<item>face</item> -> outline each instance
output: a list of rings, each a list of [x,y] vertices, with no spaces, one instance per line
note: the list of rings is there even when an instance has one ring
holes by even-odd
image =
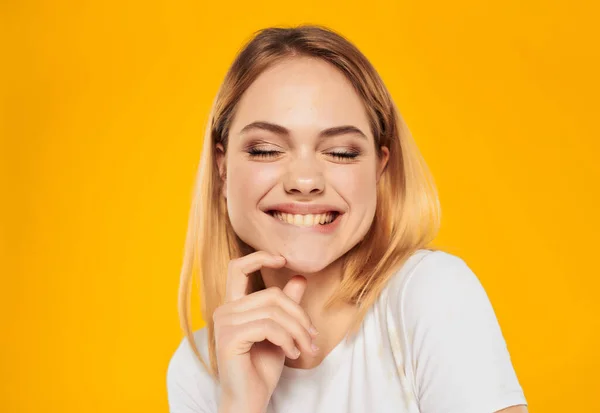
[[[326,62],[310,58],[294,58],[277,64],[261,74],[246,91],[239,102],[230,128],[229,145],[226,155],[219,144],[217,161],[225,183],[223,195],[227,198],[228,213],[234,230],[242,240],[256,250],[262,250],[286,257],[288,269],[303,275],[319,272],[341,257],[361,240],[370,229],[376,208],[376,185],[389,156],[388,148],[382,147],[383,156],[378,159],[364,104],[350,83],[341,72]]]

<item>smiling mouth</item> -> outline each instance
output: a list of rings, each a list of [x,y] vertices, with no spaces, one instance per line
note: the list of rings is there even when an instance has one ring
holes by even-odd
[[[302,227],[325,226],[330,225],[341,215],[338,211],[333,211],[321,214],[291,214],[272,210],[266,213],[282,222],[296,226]]]

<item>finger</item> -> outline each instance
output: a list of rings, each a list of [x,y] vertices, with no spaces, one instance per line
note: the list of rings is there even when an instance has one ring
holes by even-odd
[[[303,325],[303,327],[310,331],[313,336],[317,334],[314,326],[307,312],[293,299],[284,293],[280,288],[275,287],[271,287],[266,289],[252,293],[242,299],[227,305],[226,313],[240,313],[271,305],[275,305],[279,306]],[[298,290],[289,292],[297,299],[300,295]],[[306,288],[301,286],[294,286],[292,285],[288,288]],[[293,281],[298,282],[302,285],[302,281]]]
[[[286,262],[285,258],[279,256],[275,256],[264,251],[257,251],[243,257],[229,261],[226,288],[226,302],[235,301],[247,295],[247,290],[249,281],[247,276],[263,267],[278,268],[284,266]]]
[[[294,359],[298,358],[300,354],[300,350],[295,345],[293,338],[281,325],[270,319],[261,319],[252,321],[241,326],[237,329],[235,335],[232,340],[233,346],[232,350],[237,356],[249,352],[253,344],[266,340],[282,348],[287,357]]]
[[[278,305],[257,308],[252,310],[239,313],[232,313],[222,320],[223,325],[236,326],[248,323],[256,320],[265,319],[270,319],[274,321],[284,328],[293,338],[299,348],[303,351],[315,353],[315,349],[312,346],[312,338],[307,328]]]
[[[307,286],[307,280],[302,276],[298,275],[293,277],[292,277],[284,287],[283,292],[294,301],[299,304],[300,304],[302,298]]]

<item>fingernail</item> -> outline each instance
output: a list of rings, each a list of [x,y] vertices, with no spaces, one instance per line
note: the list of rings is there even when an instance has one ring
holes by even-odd
[[[300,351],[298,348],[294,348],[295,357],[297,357],[295,358],[299,357],[301,352]]]
[[[319,349],[319,347],[313,342],[311,345],[312,350],[315,352],[317,352]]]
[[[316,330],[315,326],[311,325],[310,330],[309,328],[309,332],[313,335],[317,335],[320,333]]]

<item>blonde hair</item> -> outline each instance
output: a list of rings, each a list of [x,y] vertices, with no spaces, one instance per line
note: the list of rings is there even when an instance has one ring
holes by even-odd
[[[195,184],[187,231],[179,292],[179,315],[182,329],[198,359],[213,376],[218,379],[213,318],[214,310],[224,303],[228,262],[254,251],[235,234],[229,219],[225,199],[222,195],[222,183],[216,163],[216,144],[221,143],[227,151],[228,134],[237,104],[247,88],[265,69],[285,59],[300,56],[322,59],[340,70],[350,81],[365,105],[378,156],[382,145],[388,147],[390,154],[388,163],[377,185],[377,202],[375,216],[370,229],[363,239],[343,256],[343,276],[340,287],[327,303],[327,307],[339,302],[349,302],[358,306],[357,316],[350,332],[355,331],[388,280],[416,250],[424,248],[434,239],[439,230],[441,214],[437,192],[433,179],[407,127],[379,75],[364,55],[349,41],[339,34],[325,27],[313,25],[303,25],[290,28],[269,28],[258,31],[248,43],[241,49],[227,73],[214,101],[205,133],[202,156]],[[195,274],[199,277],[201,308],[208,334],[210,368],[199,353],[193,334],[190,299]],[[254,292],[264,287],[259,270],[250,276]]]

